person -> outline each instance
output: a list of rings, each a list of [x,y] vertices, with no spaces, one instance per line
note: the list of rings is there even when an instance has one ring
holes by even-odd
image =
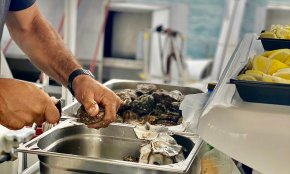
[[[0,32],[2,36],[4,23],[6,22],[10,35],[17,44],[29,58],[31,62],[55,80],[63,85],[68,87],[80,103],[83,104],[87,112],[92,116],[96,116],[99,110],[99,106],[105,107],[105,115],[101,122],[93,125],[89,125],[89,127],[97,128],[106,127],[115,120],[117,111],[121,101],[119,97],[113,92],[94,79],[88,71],[82,69],[81,65],[77,62],[75,58],[65,45],[61,38],[41,13],[37,5],[34,0],[0,0]],[[53,100],[44,92],[32,84],[18,80],[0,78],[0,124],[10,129],[19,129],[25,126],[31,125],[34,123],[40,124],[46,121],[50,123],[58,123],[60,116]]]

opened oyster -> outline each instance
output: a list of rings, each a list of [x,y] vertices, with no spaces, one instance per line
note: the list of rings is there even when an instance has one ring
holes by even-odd
[[[145,140],[153,140],[157,138],[159,134],[159,133],[163,132],[167,132],[168,130],[167,128],[161,125],[152,125],[148,123],[147,123],[143,125],[137,125],[134,129],[134,131],[138,139]]]
[[[176,163],[185,160],[182,149],[182,146],[178,145],[175,139],[169,135],[168,130],[166,127],[162,126],[156,126],[146,123],[146,125],[142,126],[136,126],[134,129],[136,136],[140,139],[145,140],[149,140],[149,143],[142,146],[140,150],[139,164],[140,163],[151,164],[160,165],[164,165]]]

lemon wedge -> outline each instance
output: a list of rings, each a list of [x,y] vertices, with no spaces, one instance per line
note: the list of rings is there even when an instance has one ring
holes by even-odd
[[[277,72],[272,75],[278,77],[285,79],[290,80],[290,72]]]
[[[290,73],[290,68],[284,68],[277,71],[278,72],[286,72]]]
[[[264,82],[273,82],[272,77],[271,75],[263,74],[261,81]]]
[[[290,56],[288,56],[284,62],[285,64],[290,65]]]
[[[271,75],[281,69],[285,68],[289,68],[289,66],[288,65],[281,62],[275,59],[269,59],[263,56],[259,55],[258,55],[253,58],[253,70],[261,71],[262,72],[266,74],[270,74]]]
[[[284,79],[276,76],[272,76],[272,78],[273,82],[286,84],[290,84],[290,80]]]
[[[264,74],[263,72],[256,70],[248,70],[244,73],[247,75],[250,75],[254,77],[255,79],[259,81],[263,79],[262,78]]]
[[[246,74],[242,74],[238,76],[237,79],[239,80],[252,81],[257,81],[257,79],[251,75]]]
[[[290,49],[278,49],[276,50],[266,51],[261,54],[261,55],[265,57],[269,57],[271,55],[277,52],[279,52],[283,50],[286,52],[289,51],[290,53]]]
[[[266,31],[266,32],[261,33],[260,36],[262,38],[277,38],[276,34],[275,33]]]
[[[281,62],[285,62],[286,60],[290,55],[290,50],[288,49],[278,49],[280,50],[275,50],[272,52],[271,53],[268,57],[268,58],[277,60]]]
[[[277,28],[276,32],[276,36],[281,39],[287,39],[288,38],[289,32],[287,29],[283,28]]]
[[[283,63],[279,61],[274,59],[274,60],[269,59],[271,60],[271,65],[270,65],[268,70],[267,73],[268,74],[272,75],[274,73],[281,69],[288,68],[290,67],[288,65]]]
[[[268,57],[272,54],[276,52],[278,50],[274,50],[270,51],[266,51],[261,54],[261,56]]]
[[[254,57],[252,62],[253,70],[262,71],[260,72],[267,73],[269,68],[271,64],[271,59],[269,59],[263,56],[259,55],[258,55]]]

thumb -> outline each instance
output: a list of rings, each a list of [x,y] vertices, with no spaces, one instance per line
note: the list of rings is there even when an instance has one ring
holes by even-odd
[[[91,116],[96,116],[99,112],[99,107],[97,103],[94,99],[88,99],[86,100],[82,103],[87,113]]]
[[[48,103],[48,104],[45,111],[45,120],[49,123],[53,124],[58,123],[59,119],[60,119],[60,115],[58,110],[54,103],[52,103],[54,102],[50,100]]]

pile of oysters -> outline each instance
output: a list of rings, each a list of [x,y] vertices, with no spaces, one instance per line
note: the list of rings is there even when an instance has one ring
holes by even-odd
[[[147,122],[153,125],[158,124],[170,126],[178,125],[182,123],[182,114],[179,108],[180,104],[184,98],[184,96],[179,90],[168,91],[164,89],[158,89],[156,85],[152,84],[138,84],[136,90],[131,89],[127,89],[116,91],[116,95],[117,95],[121,98],[122,102],[117,114],[117,122],[128,123],[132,124],[137,123],[144,124]]]
[[[142,125],[148,122],[152,125],[158,124],[168,126],[173,126],[181,124],[183,119],[181,111],[179,108],[180,104],[184,98],[184,96],[179,90],[168,91],[164,89],[158,89],[156,85],[152,84],[138,84],[136,90],[130,89],[125,89],[114,92],[120,97],[122,101],[121,105],[117,113],[117,118],[116,122],[132,124],[136,125],[140,124]],[[99,122],[104,115],[104,110],[100,106],[100,111],[97,117],[92,117],[87,114],[83,106],[78,109],[76,116],[78,119],[78,121],[87,124],[94,124]]]

